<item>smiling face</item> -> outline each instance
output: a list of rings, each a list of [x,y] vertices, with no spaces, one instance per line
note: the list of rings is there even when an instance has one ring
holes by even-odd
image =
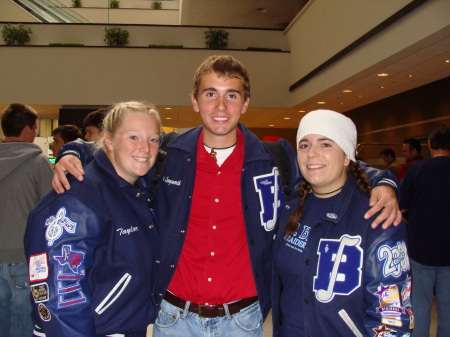
[[[112,137],[110,133],[105,133],[105,143],[107,150],[107,155],[116,171],[118,175],[133,185],[138,178],[146,174],[151,168],[155,162],[159,146],[160,130],[155,118],[143,112],[129,111],[123,120],[122,124]]]
[[[203,142],[210,147],[226,147],[234,145],[237,140],[237,127],[241,114],[245,113],[248,107],[250,98],[244,100],[243,83],[241,79],[237,78],[226,78],[220,77],[214,72],[210,72],[201,76],[197,97],[191,96],[193,107],[195,111],[200,113],[203,125]]]
[[[338,189],[344,185],[347,177],[347,167],[350,162],[343,151],[335,142],[328,138],[321,135],[314,134],[310,134],[305,136],[299,141],[298,154],[297,158],[300,169],[303,176],[311,185],[314,191],[320,193],[327,193]]]

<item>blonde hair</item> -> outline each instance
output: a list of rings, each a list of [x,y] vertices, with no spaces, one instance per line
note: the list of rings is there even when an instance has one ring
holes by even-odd
[[[161,134],[161,120],[158,111],[154,105],[146,102],[134,101],[127,102],[118,103],[114,105],[110,108],[109,112],[103,121],[103,128],[104,134],[102,138],[96,143],[97,147],[107,151],[105,143],[105,137],[107,133],[113,138],[118,130],[122,125],[125,118],[129,113],[136,112],[140,112],[145,113],[154,118],[157,123],[159,131],[159,134]]]

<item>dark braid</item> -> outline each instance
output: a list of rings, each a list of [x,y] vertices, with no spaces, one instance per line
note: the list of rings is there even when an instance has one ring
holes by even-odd
[[[352,174],[356,182],[360,189],[368,195],[370,196],[372,189],[371,183],[368,178],[366,173],[360,164],[356,162],[350,161],[349,168],[349,170]]]
[[[288,236],[292,234],[296,231],[298,227],[298,223],[303,216],[303,207],[305,203],[306,199],[310,193],[312,189],[310,183],[303,178],[302,179],[301,184],[297,191],[299,195],[300,199],[299,205],[295,211],[291,216],[287,224],[286,228],[285,235]]]
[[[302,177],[301,185],[297,191],[299,195],[300,199],[298,206],[294,213],[290,217],[286,227],[285,235],[286,237],[293,234],[297,230],[299,221],[303,218],[303,209],[306,199],[310,193],[312,189],[311,185]],[[353,176],[357,184],[361,190],[370,196],[370,195],[372,189],[371,184],[364,169],[356,162],[351,161],[348,167],[349,171]]]

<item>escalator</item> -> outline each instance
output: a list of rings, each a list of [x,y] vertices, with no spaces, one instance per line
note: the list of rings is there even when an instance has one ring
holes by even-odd
[[[46,23],[90,23],[90,21],[85,18],[57,0],[10,0],[14,3],[41,22]]]

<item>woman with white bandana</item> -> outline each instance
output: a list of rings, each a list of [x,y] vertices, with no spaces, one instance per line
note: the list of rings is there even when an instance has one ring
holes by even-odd
[[[357,133],[354,123],[342,114],[328,110],[317,110],[309,113],[301,120],[297,135],[298,162],[303,178],[297,198],[287,204],[281,218],[274,259],[273,288],[273,320],[275,337],[292,337],[315,336],[319,337],[354,336],[408,336],[413,326],[413,316],[410,299],[411,287],[410,266],[405,244],[406,230],[403,223],[397,227],[391,227],[384,231],[380,228],[372,229],[369,220],[364,220],[363,214],[367,212],[371,184],[360,165],[355,159]]]

